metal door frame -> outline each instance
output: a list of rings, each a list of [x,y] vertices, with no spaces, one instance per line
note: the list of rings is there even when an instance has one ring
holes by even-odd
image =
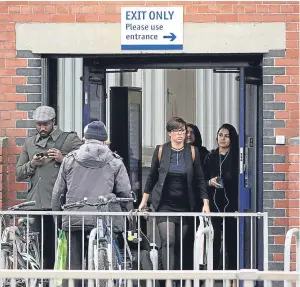
[[[239,176],[239,212],[244,212],[246,208],[246,202],[247,198],[246,196],[247,188],[245,188],[245,172],[244,167],[245,145],[245,71],[242,66],[240,69],[240,88],[239,107],[240,105],[239,114],[239,141],[240,153]],[[241,217],[239,220],[239,265],[239,269],[244,269],[244,218]]]
[[[91,116],[90,107],[91,95],[90,86],[91,84],[95,84],[101,86],[105,88],[106,84],[106,74],[105,69],[94,71],[91,70],[92,67],[88,65],[84,65],[83,70],[83,78],[82,76],[83,82],[83,127],[85,127],[90,121],[90,114]],[[103,102],[104,102],[105,107],[101,110],[100,115],[100,119],[105,125],[107,120],[106,117],[106,94],[107,93],[100,90],[100,94],[104,93],[104,100],[100,95],[100,107]],[[93,78],[93,74],[99,74],[97,73],[102,74],[101,78],[104,77],[104,81],[101,85],[99,82],[99,77],[98,79]]]
[[[257,120],[258,122],[256,130],[256,151],[253,155],[256,161],[256,206],[251,207],[250,194],[250,189],[246,185],[245,177],[247,172],[245,164],[246,138],[245,139],[246,119],[245,111],[246,107],[246,84],[245,67],[240,67],[240,83],[239,98],[240,102],[239,104],[240,108],[239,121],[239,139],[240,155],[239,178],[239,212],[247,212],[249,208],[253,208],[255,212],[263,212],[263,176],[262,172],[263,160],[263,112],[262,85],[258,85],[256,105],[257,111]],[[266,266],[264,266],[264,256],[263,243],[263,222],[259,221],[257,223],[257,236],[252,239],[256,240],[256,267],[260,270],[266,270]],[[245,219],[240,217],[239,222],[239,269],[245,269],[245,256],[244,252],[245,242]]]
[[[83,77],[83,83],[84,81],[83,90],[83,95],[84,99],[83,104],[83,126],[85,127],[89,122],[90,115],[89,100],[89,68],[88,66],[84,66]]]

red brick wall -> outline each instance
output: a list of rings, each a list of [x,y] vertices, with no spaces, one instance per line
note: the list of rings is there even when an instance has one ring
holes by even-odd
[[[299,187],[300,179],[299,174],[300,152],[300,137],[291,140],[288,149],[288,157],[289,167],[287,176],[288,184],[288,193],[287,191],[288,204],[287,215],[289,220],[287,224],[289,229],[292,228],[300,228],[300,186]],[[293,245],[291,249],[292,250],[291,261],[292,262],[291,267],[292,270],[296,270],[296,251],[295,238],[293,238]]]
[[[0,192],[1,190],[0,199],[0,208],[4,207],[3,206],[3,198],[5,198],[5,196],[4,191],[6,190],[7,174],[8,174],[7,169],[7,164],[8,152],[7,148],[8,144],[7,138],[5,138],[3,137],[0,141]]]
[[[299,185],[300,177],[299,179],[300,145],[300,138],[298,137],[296,138],[291,138],[287,146],[281,146],[276,148],[276,153],[286,156],[286,163],[282,164],[276,164],[274,169],[278,172],[284,172],[286,175],[286,182],[282,183],[278,183],[278,185],[281,185],[280,189],[286,189],[286,195],[285,199],[279,199],[275,200],[275,208],[286,208],[286,218],[276,218],[274,224],[276,226],[287,226],[286,230],[293,228],[300,228],[300,198]],[[292,264],[291,265],[292,270],[295,270],[296,266],[295,267],[296,253],[295,238],[293,238],[291,252],[292,250],[291,260]],[[275,237],[275,244],[284,244],[285,239],[285,235],[279,235]],[[283,261],[283,253],[274,254],[274,259],[277,261]],[[291,110],[290,113],[294,113]]]
[[[16,191],[24,191],[27,186],[23,183],[15,183],[15,169],[16,159],[21,149],[16,143],[16,138],[23,138],[27,136],[27,130],[23,128],[16,128],[16,120],[28,119],[28,112],[17,111],[17,103],[27,102],[27,95],[23,93],[17,93],[16,86],[29,84],[27,76],[16,76],[16,69],[28,66],[28,59],[16,59],[16,42],[15,23],[20,22],[120,22],[120,5],[136,6],[141,5],[154,6],[183,5],[185,9],[184,22],[286,22],[286,56],[282,58],[275,58],[274,67],[286,67],[285,76],[274,76],[274,84],[284,85],[286,93],[274,93],[274,101],[286,103],[285,110],[275,111],[274,119],[283,119],[285,123],[285,128],[275,128],[275,135],[284,135],[288,138],[299,136],[299,3],[287,1],[279,2],[256,1],[248,2],[171,2],[68,2],[28,2],[0,2],[0,132],[0,136],[8,137],[8,148],[7,167],[2,167],[2,179],[8,179],[2,185],[2,192],[5,196],[4,200],[9,200],[11,204],[16,198]],[[294,173],[299,161],[299,153],[296,146],[285,147],[275,147],[275,154],[286,155],[286,163],[274,164],[274,172],[283,172],[286,176],[286,182],[274,182],[274,190],[286,191],[286,199],[276,201],[274,206],[286,208],[287,219],[275,219],[275,225],[288,227],[300,224],[294,219],[288,219],[289,216],[297,216],[297,207],[299,207],[299,200],[292,199],[293,195],[299,198],[299,174]],[[274,255],[274,261],[282,260],[282,251]],[[275,242],[282,243],[282,236],[275,236]]]
[[[288,182],[288,192],[287,196],[288,200],[288,206],[290,209],[288,210],[289,220],[288,226],[291,228],[300,226],[300,206],[299,201],[300,203],[299,190],[299,171],[300,153],[300,149],[299,138],[297,139],[291,139],[290,144],[288,148],[288,158],[289,166],[287,178]]]

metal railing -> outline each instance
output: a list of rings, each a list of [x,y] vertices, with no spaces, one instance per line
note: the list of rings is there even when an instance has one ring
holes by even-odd
[[[292,240],[293,236],[295,236],[296,242],[296,271],[299,275],[300,278],[300,229],[296,228],[293,228],[288,231],[286,235],[285,241],[284,252],[284,269],[285,273],[290,271],[291,263],[291,248]],[[300,283],[298,280],[295,286],[300,287]],[[286,287],[288,286],[288,282],[286,281],[285,280],[284,285]]]
[[[209,280],[215,281],[218,280],[225,280],[225,287],[230,287],[230,281],[235,280],[243,282],[244,287],[254,287],[256,282],[263,281],[267,287],[268,285],[274,281],[287,281],[289,286],[294,282],[299,282],[300,276],[298,272],[272,271],[259,271],[254,269],[248,270],[230,271],[141,271],[137,272],[127,271],[80,271],[76,270],[72,271],[60,271],[40,270],[36,271],[16,270],[0,270],[0,279],[8,278],[9,279],[13,279],[12,281],[11,287],[15,287],[13,280],[20,278],[26,279],[27,283],[31,279],[39,278],[40,279],[49,279],[51,283],[58,278],[68,279],[68,287],[74,287],[74,280],[116,280],[121,279],[126,280],[126,287],[133,287],[133,280],[146,280],[147,284],[146,287],[151,287],[155,280],[166,280],[166,287],[172,287],[172,282],[176,280],[184,280],[186,287],[192,287],[192,281]]]
[[[160,246],[159,232],[157,226],[160,217],[166,217],[167,241],[168,241],[167,256],[168,267],[164,270],[171,270],[170,265],[170,257],[171,253],[169,244],[171,240],[169,229],[173,217],[179,218],[178,224],[180,227],[180,256],[179,269],[184,270],[183,261],[186,255],[182,249],[186,247],[183,238],[182,230],[185,220],[189,219],[194,229],[192,234],[195,238],[193,251],[205,253],[206,257],[204,261],[196,256],[187,259],[191,261],[191,268],[203,274],[199,265],[205,265],[206,272],[210,272],[213,268],[213,253],[218,251],[212,249],[214,232],[208,227],[199,225],[199,218],[206,218],[209,222],[218,219],[222,224],[221,231],[224,237],[226,233],[226,223],[228,218],[233,218],[236,225],[237,234],[232,234],[232,238],[236,237],[237,242],[236,251],[236,259],[237,269],[240,269],[239,262],[239,235],[240,219],[246,219],[248,223],[248,235],[250,240],[249,247],[249,264],[246,268],[252,269],[256,267],[254,242],[257,232],[256,225],[261,220],[263,227],[264,272],[268,270],[268,213],[211,213],[207,214],[186,212],[187,213],[155,212],[133,212],[67,211],[16,211],[1,211],[0,216],[5,217],[10,215],[12,226],[9,238],[3,237],[3,226],[1,225],[0,234],[2,234],[0,252],[0,254],[6,242],[12,242],[15,238],[19,236],[17,220],[21,217],[26,218],[25,222],[30,223],[32,217],[41,216],[40,253],[40,262],[36,262],[38,266],[34,267],[31,261],[28,261],[26,256],[32,255],[30,242],[34,242],[34,232],[30,232],[30,224],[26,225],[25,235],[18,244],[12,244],[13,264],[8,268],[10,273],[16,269],[19,271],[30,270],[30,274],[39,270],[48,269],[43,266],[43,259],[44,250],[51,247],[45,245],[43,241],[43,234],[48,232],[48,226],[45,226],[43,219],[46,216],[53,216],[56,231],[60,225],[58,219],[61,215],[68,219],[68,224],[65,228],[67,234],[67,241],[72,243],[71,236],[73,229],[70,219],[75,217],[81,221],[79,231],[82,232],[79,238],[83,247],[87,241],[87,258],[83,248],[81,250],[82,257],[81,262],[82,270],[97,270],[98,273],[102,270],[95,262],[100,253],[95,254],[95,250],[108,249],[107,254],[109,258],[108,265],[105,272],[116,270],[113,259],[114,253],[114,245],[111,229],[105,246],[101,245],[103,242],[95,239],[99,237],[99,230],[98,221],[99,217],[108,216],[107,224],[112,227],[113,218],[122,216],[124,221],[123,240],[125,242],[130,241],[130,245],[135,244],[137,250],[135,259],[136,265],[133,269],[132,260],[133,257],[128,256],[134,251],[124,243],[124,247],[120,256],[116,255],[117,260],[122,257],[121,263],[116,265],[123,271],[128,271],[130,275],[132,270],[136,270],[144,272],[141,259],[143,255],[142,240],[142,221],[146,220],[151,232],[146,232],[146,239],[151,246]],[[222,263],[222,269],[226,270],[226,245],[224,239],[221,248],[224,253],[220,256]],[[92,232],[86,233],[86,223],[90,218],[94,218],[95,226]],[[22,239],[25,243],[22,253],[23,259],[20,265],[17,261],[17,254],[22,243]],[[133,216],[136,221],[136,230],[129,230],[127,222]],[[68,244],[68,254],[72,255],[66,259],[71,266],[73,253]],[[55,232],[53,247],[56,253],[57,246],[58,233]],[[205,251],[202,244],[203,236],[207,236],[206,240]],[[152,264],[151,273],[157,269],[151,257]],[[199,286],[199,281],[195,281],[194,287]],[[207,286],[211,286],[212,280],[209,280]],[[183,274],[173,270],[174,274]],[[75,274],[71,272],[61,274]],[[38,276],[30,278],[40,278]],[[225,277],[220,280],[226,280]],[[131,236],[134,240],[130,239]]]

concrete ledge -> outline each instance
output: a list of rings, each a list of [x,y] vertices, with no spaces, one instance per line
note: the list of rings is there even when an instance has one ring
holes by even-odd
[[[29,50],[34,53],[43,54],[49,53],[54,54],[95,54],[150,53],[227,53],[267,53],[271,50],[280,50],[286,48],[286,38],[285,23],[184,23],[184,51],[121,51],[121,23],[18,23],[16,26],[16,50]]]

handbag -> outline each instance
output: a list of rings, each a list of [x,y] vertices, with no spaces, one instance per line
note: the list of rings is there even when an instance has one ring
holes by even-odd
[[[67,249],[67,241],[65,233],[65,231],[61,230],[60,229],[58,240],[56,256],[55,260],[55,264],[54,269],[57,270],[64,270],[66,269]],[[62,278],[56,278],[55,281],[55,286],[58,287],[58,286],[62,286]]]
[[[200,265],[207,265],[207,269],[212,271],[213,263],[213,249],[214,231],[212,226],[211,219],[207,217],[199,216],[199,219],[200,223],[195,236],[194,249],[194,270],[199,270]]]

